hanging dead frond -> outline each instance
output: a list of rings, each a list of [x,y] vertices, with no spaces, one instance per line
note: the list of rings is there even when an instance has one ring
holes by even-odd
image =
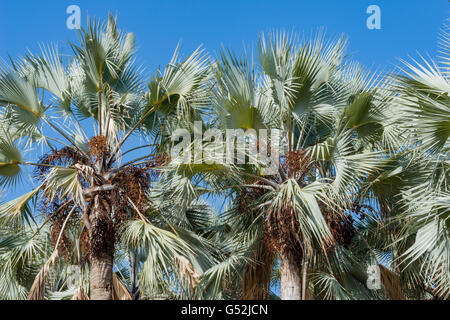
[[[51,238],[51,242],[54,247],[58,250],[58,255],[65,258],[68,261],[74,246],[73,242],[67,234],[63,229],[63,225],[66,217],[62,215],[58,215],[53,223],[50,234]],[[59,238],[59,242],[57,248],[56,245]]]
[[[34,281],[27,298],[29,300],[43,300],[45,291],[45,285],[50,273],[52,266],[56,263],[58,256],[58,250],[55,250],[50,257],[43,267],[37,275]]]
[[[193,267],[189,260],[185,257],[180,255],[176,255],[175,259],[175,263],[177,267],[180,274],[180,278],[188,281],[190,289],[194,290],[198,283],[200,278],[200,275],[197,270]]]
[[[250,259],[245,266],[242,277],[242,290],[241,299],[246,300],[265,300],[270,298],[270,286],[272,270],[272,265],[275,255],[267,246],[265,241],[259,241],[251,255]]]
[[[76,290],[76,291],[71,300],[89,300],[89,298],[81,286]]]
[[[112,296],[113,300],[132,300],[132,298],[126,287],[120,280],[116,275],[114,272],[112,275]]]
[[[386,293],[390,299],[395,300],[403,300],[403,296],[402,291],[400,279],[399,275],[391,271],[383,266],[379,264],[381,279],[382,282],[384,286]]]
[[[60,232],[55,244],[55,249],[51,256],[37,275],[30,290],[27,300],[43,300],[45,292],[45,285],[50,274],[51,268],[56,262],[59,256],[59,252],[58,248],[68,221],[73,213],[76,209],[75,205],[69,213],[65,219],[64,223],[62,224]]]

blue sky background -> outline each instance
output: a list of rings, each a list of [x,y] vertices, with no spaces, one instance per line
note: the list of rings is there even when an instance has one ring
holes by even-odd
[[[448,0],[347,0],[343,1],[327,0],[234,0],[220,1],[206,0],[138,1],[100,0],[94,1],[58,0],[48,1],[0,0],[0,57],[4,59],[9,55],[16,56],[25,52],[26,48],[36,51],[40,42],[63,42],[76,39],[76,31],[66,29],[66,8],[72,4],[78,5],[82,12],[82,25],[85,25],[87,12],[93,16],[105,18],[109,11],[118,13],[120,27],[136,34],[139,61],[148,67],[148,71],[153,71],[157,66],[167,64],[178,41],[182,40],[182,52],[186,55],[201,44],[212,53],[219,51],[222,44],[236,49],[242,49],[244,41],[247,45],[256,42],[259,32],[282,28],[292,30],[309,32],[324,26],[330,35],[346,34],[350,39],[349,53],[369,68],[389,67],[396,63],[398,57],[417,56],[416,51],[435,55],[438,33],[448,15],[450,6]],[[372,4],[376,4],[381,8],[382,30],[369,30],[366,26],[366,8]]]

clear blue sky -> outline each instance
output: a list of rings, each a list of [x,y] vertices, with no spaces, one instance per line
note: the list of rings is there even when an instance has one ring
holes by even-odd
[[[396,58],[411,55],[416,56],[416,52],[435,54],[438,32],[447,16],[450,7],[448,0],[347,0],[343,1],[327,0],[238,0],[206,1],[202,0],[140,1],[98,0],[94,1],[60,0],[0,0],[0,57],[5,59],[9,54],[13,56],[24,53],[27,47],[35,51],[38,43],[75,40],[75,32],[66,28],[66,8],[72,4],[78,5],[82,12],[82,26],[86,22],[86,14],[103,18],[107,16],[108,11],[117,12],[119,17],[119,25],[126,30],[135,32],[139,51],[139,61],[148,67],[150,72],[158,66],[167,63],[178,41],[182,41],[182,48],[185,55],[201,44],[212,53],[217,52],[222,44],[238,49],[243,48],[243,42],[250,44],[255,42],[259,32],[279,28],[309,32],[323,26],[330,35],[345,33],[350,39],[349,53],[368,67],[388,67],[396,62]],[[369,30],[366,26],[366,8],[372,4],[376,4],[381,8],[382,30]]]

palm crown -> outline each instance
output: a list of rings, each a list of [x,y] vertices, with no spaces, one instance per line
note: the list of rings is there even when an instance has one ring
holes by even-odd
[[[46,268],[55,263],[58,255],[70,255],[74,244],[66,232],[67,225],[82,225],[76,232],[76,244],[80,262],[90,260],[90,294],[93,299],[111,298],[112,268],[115,245],[120,238],[122,228],[127,220],[138,217],[149,223],[143,215],[147,207],[147,195],[151,182],[158,175],[153,169],[165,163],[164,153],[147,143],[136,148],[126,146],[132,135],[139,135],[146,141],[164,141],[164,119],[176,118],[181,114],[189,114],[193,117],[200,113],[204,84],[208,80],[203,58],[199,50],[183,62],[177,61],[177,52],[163,75],[155,77],[149,84],[150,92],[146,92],[142,84],[142,75],[134,60],[134,35],[123,33],[117,29],[115,19],[111,15],[106,25],[90,20],[87,30],[80,32],[80,45],[71,45],[74,55],[66,64],[56,48],[45,48],[40,56],[29,55],[13,64],[11,69],[3,68],[0,83],[0,100],[4,105],[2,112],[1,164],[2,186],[10,186],[18,182],[25,166],[35,166],[33,173],[40,186],[20,197],[1,206],[2,225],[13,225],[20,228],[24,222],[34,218],[29,203],[38,198],[47,222],[52,221],[51,237],[56,249],[46,264]],[[46,276],[45,267],[36,279],[28,297],[42,298],[42,284]],[[35,161],[28,161],[18,148],[32,150]],[[131,156],[136,149],[145,150],[143,156]],[[90,132],[86,130],[89,119],[94,122]],[[175,241],[174,247],[185,248]],[[42,155],[35,155],[42,150]]]
[[[136,298],[270,298],[271,281],[281,281],[281,299],[354,299],[448,297],[450,285],[448,154],[450,132],[448,117],[448,34],[443,33],[443,63],[405,64],[400,72],[387,75],[371,74],[345,56],[346,40],[342,37],[327,42],[323,33],[309,39],[281,32],[260,35],[254,66],[253,57],[224,50],[215,61],[199,50],[180,60],[178,47],[168,65],[153,76],[145,87],[143,70],[135,63],[134,34],[120,31],[111,15],[105,25],[93,19],[79,34],[79,43],[70,45],[73,55],[68,59],[54,46],[44,47],[39,55],[30,54],[0,68],[0,187],[11,189],[26,179],[25,172],[31,168],[36,187],[21,196],[0,205],[0,297],[13,298],[131,299]],[[226,155],[231,163],[205,152],[189,163],[179,161],[183,153],[173,152],[172,132],[182,127],[195,140],[182,151],[196,155],[196,143],[211,151],[218,139],[197,138],[195,122],[204,130],[215,129],[219,136],[244,134],[243,144],[232,142],[238,152]],[[373,263],[381,268],[382,291],[368,289],[366,268]],[[210,206],[222,200],[228,205],[223,213],[218,213]],[[256,133],[260,128],[280,132],[265,139]],[[251,146],[267,151],[268,155],[255,154]],[[265,174],[269,159],[276,170]],[[70,274],[74,266],[78,273],[75,280]]]

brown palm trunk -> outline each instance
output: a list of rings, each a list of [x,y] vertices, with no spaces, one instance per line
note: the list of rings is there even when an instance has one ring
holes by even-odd
[[[280,255],[281,269],[281,300],[301,300],[301,273],[298,264],[293,261],[293,259],[289,259],[288,255],[284,254]]]
[[[91,300],[112,300],[112,274],[113,258],[111,254],[106,254],[101,257],[91,257],[90,262],[90,294]]]
[[[112,279],[114,252],[114,227],[107,209],[101,207],[96,200],[96,208],[90,218],[91,225],[90,228],[90,256],[89,260],[90,264],[90,300],[112,300]]]

